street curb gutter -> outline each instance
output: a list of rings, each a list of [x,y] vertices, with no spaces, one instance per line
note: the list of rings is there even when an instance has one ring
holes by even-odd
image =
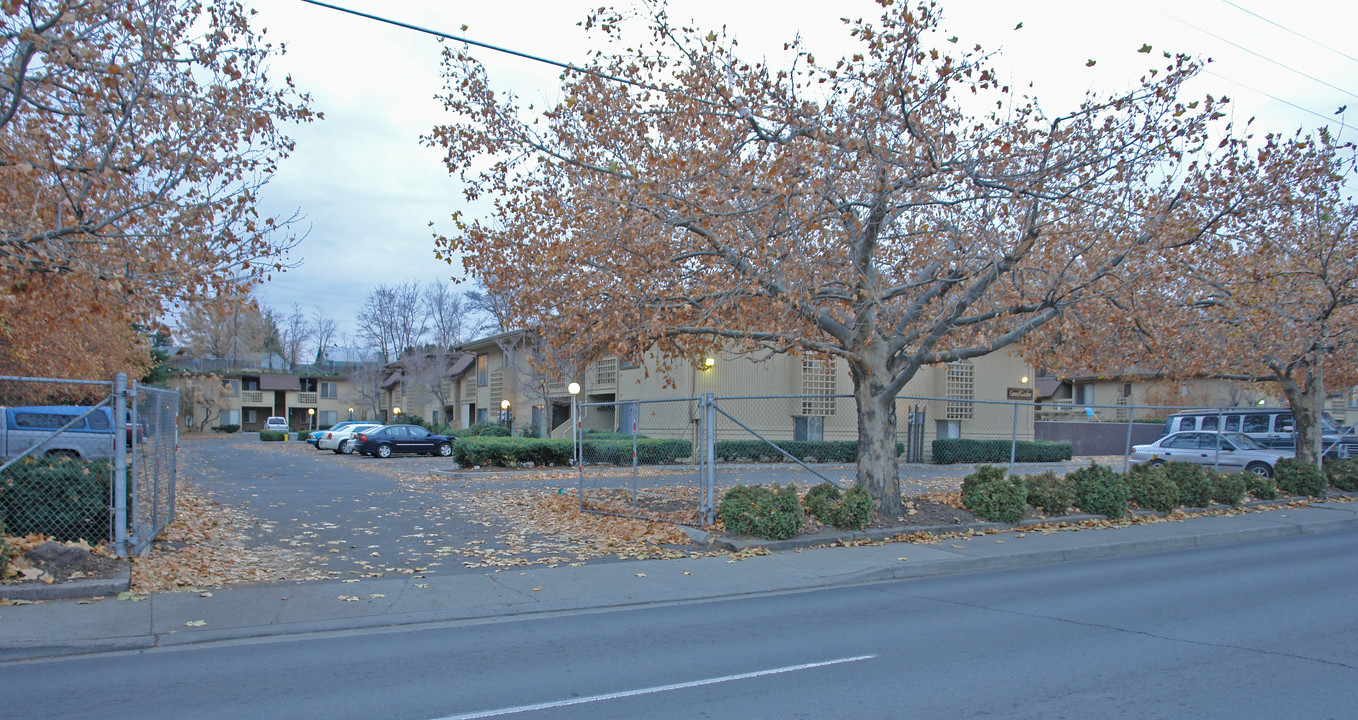
[[[114,578],[77,580],[60,583],[48,584],[36,582],[0,586],[0,598],[8,600],[57,600],[76,599],[116,595],[130,589],[130,564],[124,563]]]

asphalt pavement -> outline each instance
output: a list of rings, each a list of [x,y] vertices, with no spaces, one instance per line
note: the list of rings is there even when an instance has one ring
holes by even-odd
[[[883,581],[971,573],[1243,543],[1298,535],[1337,532],[1358,528],[1358,503],[1339,500],[1235,514],[1193,517],[1187,520],[1068,531],[1017,528],[1008,532],[945,538],[933,543],[896,543],[814,548],[782,546],[765,556],[719,555],[668,560],[648,560],[445,574],[424,574],[241,586],[201,593],[173,593],[85,600],[71,599],[0,608],[0,663],[86,653],[139,650],[194,644],[413,625],[495,621],[504,618],[585,612],[608,608],[690,602]]]

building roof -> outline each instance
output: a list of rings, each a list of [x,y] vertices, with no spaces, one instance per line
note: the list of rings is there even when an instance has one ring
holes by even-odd
[[[260,374],[260,390],[273,390],[294,391],[300,389],[299,376],[293,375]]]

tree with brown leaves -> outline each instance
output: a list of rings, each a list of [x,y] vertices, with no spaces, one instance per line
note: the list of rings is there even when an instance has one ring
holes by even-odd
[[[268,59],[281,50],[263,42],[250,26],[251,12],[235,1],[203,3],[192,0],[7,0],[0,30],[0,329],[0,367],[11,372],[101,376],[147,364],[149,355],[123,327],[156,320],[170,303],[231,293],[284,267],[284,253],[293,242],[283,227],[288,220],[260,216],[255,195],[292,146],[278,124],[314,119],[306,100],[288,81],[275,86],[267,75]],[[29,317],[63,318],[57,325],[34,325]]]
[[[1189,247],[1174,247],[1138,260],[1126,292],[1106,302],[1089,304],[1048,328],[1061,343],[1048,343],[1043,363],[1072,373],[1106,373],[1134,367],[1139,375],[1171,379],[1210,378],[1273,383],[1294,412],[1298,458],[1317,463],[1322,451],[1320,414],[1326,387],[1339,391],[1358,384],[1358,210],[1346,186],[1356,174],[1358,154],[1323,131],[1315,135],[1269,136],[1257,142],[1237,141],[1202,203],[1204,211],[1226,216],[1217,234]]]
[[[647,352],[689,363],[714,346],[794,352],[841,358],[850,368],[859,426],[858,481],[887,513],[902,511],[895,454],[895,396],[922,366],[973,358],[1008,347],[1070,308],[1108,291],[1121,264],[1165,241],[1188,242],[1211,227],[1180,225],[1198,150],[1220,102],[1180,103],[1179,86],[1197,70],[1191,59],[1167,54],[1128,92],[1088,95],[1079,106],[1052,113],[1005,85],[982,52],[942,38],[936,5],[882,2],[880,20],[844,21],[860,49],[826,65],[796,40],[787,44],[789,61],[780,66],[739,58],[734,39],[672,25],[663,6],[649,6],[647,37],[626,36],[624,14],[602,9],[586,22],[629,49],[596,54],[586,68],[565,72],[560,103],[542,112],[492,88],[484,69],[465,48],[445,50],[446,104],[450,119],[428,138],[446,149],[448,167],[466,182],[468,198],[495,197],[495,218],[484,222],[460,220],[459,235],[438,240],[441,255],[462,258],[469,273],[509,303],[519,327],[541,328],[547,342],[636,358]]]

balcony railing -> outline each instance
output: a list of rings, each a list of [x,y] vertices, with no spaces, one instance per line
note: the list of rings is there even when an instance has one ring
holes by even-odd
[[[313,406],[317,404],[318,394],[315,392],[299,392],[297,398],[297,404],[302,405],[309,405]]]
[[[242,405],[262,405],[266,404],[264,397],[264,391],[254,390],[243,390],[241,393],[241,401]]]

